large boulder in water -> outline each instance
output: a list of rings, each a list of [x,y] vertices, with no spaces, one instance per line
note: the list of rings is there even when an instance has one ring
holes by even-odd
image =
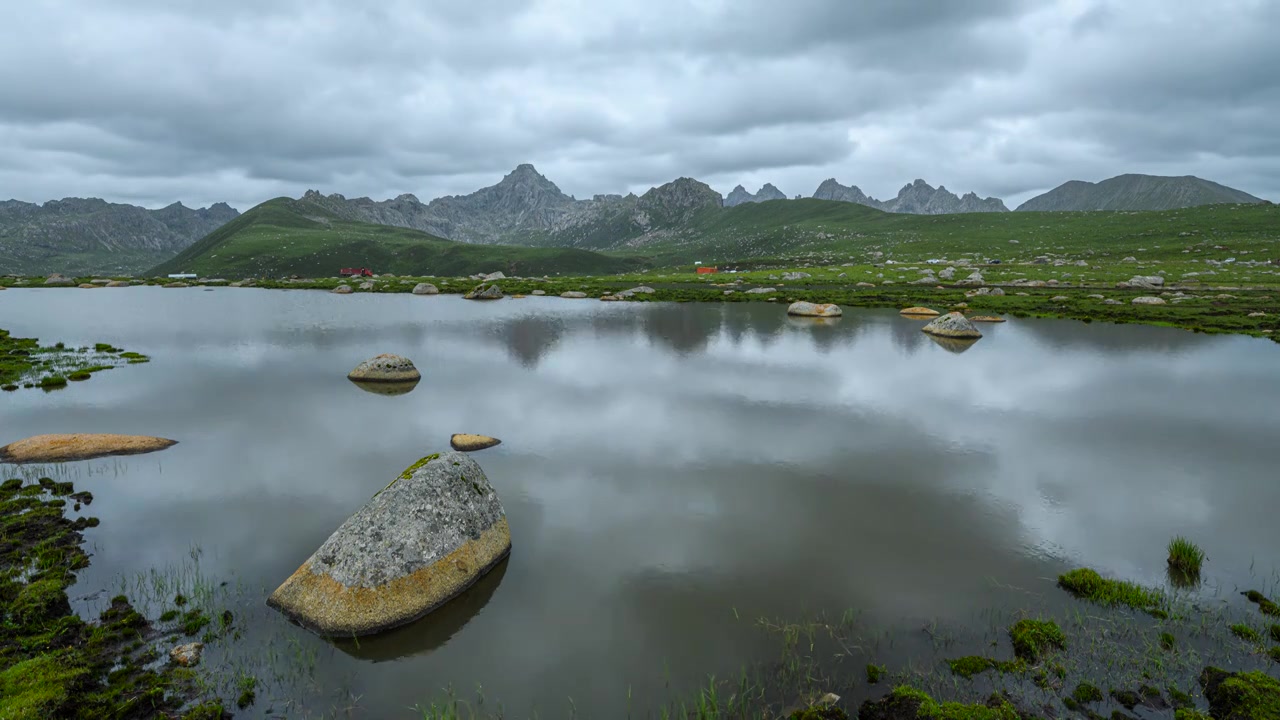
[[[412,290],[412,294],[417,295],[435,295],[439,294],[439,289],[435,285],[428,283],[418,283]]]
[[[348,379],[359,382],[380,382],[401,383],[420,380],[421,376],[411,360],[402,356],[383,353],[361,363],[348,374]]]
[[[464,295],[464,299],[481,300],[501,299],[504,295],[498,285],[481,283]]]
[[[923,332],[940,337],[974,339],[982,338],[982,334],[969,319],[959,312],[951,312],[936,318],[922,328]]]
[[[351,637],[372,634],[408,623],[429,613],[469,587],[510,553],[511,541],[508,523],[501,502],[478,464],[464,453],[448,452],[426,457],[407,469],[340,526],[267,600],[268,604],[302,626],[322,635]]]
[[[840,307],[834,304],[820,304],[803,301],[798,301],[793,303],[788,307],[787,312],[790,315],[809,317],[838,317],[842,315],[842,311]]]

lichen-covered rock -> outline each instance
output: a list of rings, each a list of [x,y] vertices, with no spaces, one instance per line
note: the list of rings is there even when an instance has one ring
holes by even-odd
[[[998,316],[982,315],[969,317],[970,322],[976,322],[999,323],[1006,322],[1004,318]]]
[[[1271,720],[1280,716],[1280,681],[1260,671],[1232,673],[1209,665],[1203,669],[1198,681],[1209,704],[1212,717],[1219,720]]]
[[[922,332],[941,337],[972,339],[977,339],[983,336],[968,318],[958,312],[951,312],[936,318],[922,328]]]
[[[536,296],[546,296],[546,290],[536,289],[529,294]]]
[[[955,283],[958,286],[983,286],[985,281],[980,271],[974,270],[968,277]]]
[[[361,363],[347,375],[349,380],[363,382],[403,382],[420,380],[421,376],[411,360],[402,356],[391,354],[380,354]]]
[[[435,295],[439,294],[439,290],[435,285],[428,283],[418,283],[412,290],[412,294],[417,295]]]
[[[77,285],[73,279],[64,277],[58,274],[55,274],[48,277],[44,282],[44,286],[57,287],[68,287]]]
[[[330,290],[331,293],[336,294],[351,294],[354,290],[348,285],[340,284]]]
[[[837,304],[815,303],[799,301],[791,304],[787,309],[788,315],[802,316],[807,317],[838,317],[842,316],[842,310]]]
[[[503,505],[478,464],[464,453],[448,452],[425,457],[398,476],[344,523],[269,597],[267,603],[304,627],[325,636],[361,636],[379,632],[419,619],[466,589],[508,555],[512,543]]]
[[[652,294],[656,292],[653,288],[646,286],[637,286],[639,287],[632,288],[624,292],[632,294]]]
[[[464,295],[464,299],[479,300],[484,300],[501,299],[503,294],[500,288],[497,284],[491,284],[481,283],[473,288],[471,291]]]
[[[910,307],[900,310],[900,314],[905,316],[920,317],[935,317],[941,314],[937,311],[929,308],[919,306]]]
[[[501,442],[499,439],[483,435],[469,434],[455,434],[451,436],[450,443],[451,447],[455,450],[466,452],[476,451],[486,449],[497,445]]]
[[[128,281],[117,280],[113,280],[106,283],[105,287],[111,288],[128,287],[131,285]]]
[[[125,455],[146,453],[164,449],[174,445],[177,441],[158,437],[111,434],[46,434],[31,437],[0,447],[0,462],[19,463],[48,463],[81,460],[113,455]]]
[[[95,284],[91,283],[82,283],[77,286],[81,289],[97,289],[99,286]]]
[[[363,282],[359,285],[359,289],[367,291],[374,290],[375,284],[373,280]]]
[[[575,299],[581,299],[587,297],[585,292],[578,291],[568,291],[560,293],[560,298]]]
[[[194,642],[176,646],[170,650],[169,656],[171,661],[176,664],[183,667],[192,667],[198,664],[202,655],[204,644],[200,642]]]
[[[1165,305],[1168,303],[1163,298],[1151,296],[1142,296],[1140,297],[1136,297],[1132,299],[1131,304],[1138,305]]]
[[[744,291],[747,294],[765,294],[772,293],[776,292],[776,289],[772,287],[764,287],[762,288],[755,288]]]
[[[790,281],[811,278],[811,274],[803,272],[796,271],[794,272],[785,272],[782,276],[782,280]]]
[[[503,272],[499,271],[483,275],[482,279],[486,281],[492,281],[500,279],[507,279]]]

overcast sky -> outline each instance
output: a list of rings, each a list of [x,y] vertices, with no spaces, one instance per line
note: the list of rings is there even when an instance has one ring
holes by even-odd
[[[1016,203],[1069,179],[1098,180],[1125,172],[1198,175],[1277,201],[1280,195],[1280,3],[1273,0],[638,0],[381,0],[375,4],[326,0],[45,0],[0,8],[0,197],[38,202],[69,196],[93,196],[156,207],[178,200],[196,207],[223,200],[243,210],[272,196],[297,196],[309,188],[380,199],[411,191],[424,200],[492,185],[519,163],[530,162],[569,194],[640,191],[682,175],[699,178],[726,195],[739,182],[752,191],[769,181],[789,195],[809,194],[828,176],[884,199],[915,178]]]

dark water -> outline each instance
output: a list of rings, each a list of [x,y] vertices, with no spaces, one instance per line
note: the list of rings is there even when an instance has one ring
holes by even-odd
[[[1223,595],[1271,575],[1280,546],[1275,451],[1280,425],[1280,348],[1271,342],[1147,327],[1018,320],[983,328],[986,337],[961,354],[939,346],[894,312],[851,312],[833,325],[789,320],[780,305],[633,304],[534,298],[479,304],[452,297],[334,296],[322,292],[132,288],[115,291],[17,290],[0,294],[0,328],[70,344],[106,342],[154,356],[150,364],[115,369],[56,393],[27,390],[0,395],[0,444],[45,431],[157,434],[181,441],[161,454],[75,463],[61,472],[94,493],[93,561],[76,590],[112,594],[120,581],[146,569],[183,566],[198,547],[200,572],[240,586],[245,646],[276,644],[313,660],[317,697],[338,687],[371,716],[402,717],[450,684],[469,694],[477,683],[521,717],[533,707],[556,717],[571,703],[586,717],[617,714],[631,688],[638,697],[694,685],[708,672],[727,673],[776,651],[750,620],[856,609],[876,622],[907,627],[933,618],[963,622],[983,608],[1017,603],[1026,593],[1052,595],[1056,573],[1079,564],[1156,585],[1164,582],[1164,545],[1175,532],[1196,538],[1210,557],[1207,573]],[[261,607],[261,600],[372,494],[418,457],[444,448],[452,432],[490,433],[504,444],[476,455],[500,494],[510,518],[514,548],[509,561],[458,601],[414,626],[359,645],[334,648]],[[344,378],[356,363],[382,351],[408,355],[424,374],[417,388],[402,397],[366,394]]]

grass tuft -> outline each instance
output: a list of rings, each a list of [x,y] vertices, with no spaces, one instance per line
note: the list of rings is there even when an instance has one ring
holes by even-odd
[[[1058,585],[1075,597],[1106,606],[1125,606],[1146,612],[1157,618],[1167,617],[1167,613],[1162,607],[1165,601],[1164,597],[1158,590],[1146,588],[1133,582],[1103,578],[1094,570],[1087,568],[1081,568],[1059,575]]]
[[[1203,550],[1190,540],[1180,535],[1171,539],[1168,545],[1168,566],[1174,570],[1188,577],[1199,576],[1205,556]]]
[[[1052,621],[1028,619],[1024,618],[1013,625],[1009,631],[1015,654],[1019,658],[1035,663],[1044,652],[1052,648],[1064,649],[1066,644],[1065,635],[1057,624]]]

